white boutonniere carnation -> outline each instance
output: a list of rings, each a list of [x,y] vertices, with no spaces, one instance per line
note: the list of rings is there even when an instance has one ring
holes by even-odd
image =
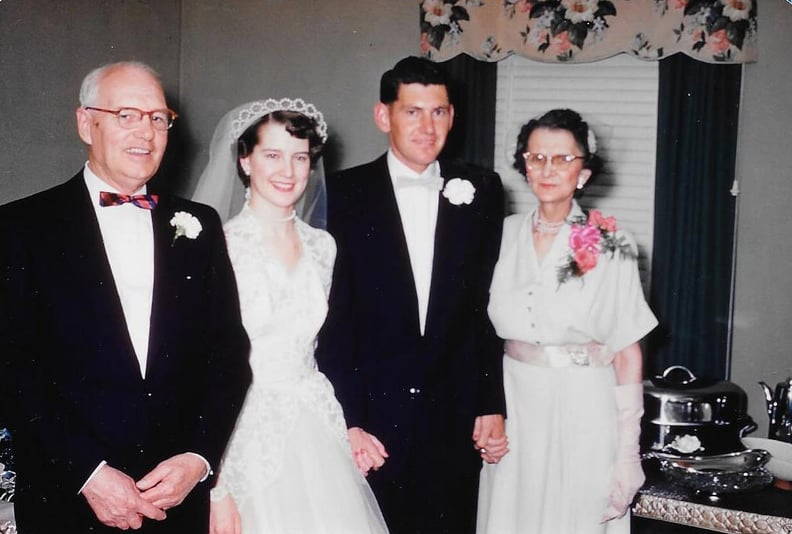
[[[196,239],[200,233],[202,229],[200,222],[196,217],[189,213],[182,211],[180,211],[175,213],[173,217],[170,221],[170,225],[176,228],[173,240],[173,244],[179,237],[183,236],[189,239]]]
[[[457,178],[451,178],[446,184],[441,194],[453,205],[470,204],[474,200],[475,188],[471,182],[465,179]]]

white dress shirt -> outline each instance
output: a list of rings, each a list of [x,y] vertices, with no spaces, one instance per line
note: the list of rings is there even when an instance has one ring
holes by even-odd
[[[396,183],[399,176],[440,178],[440,167],[437,161],[433,162],[420,175],[405,165],[389,150],[387,156],[387,162],[406,240],[417,294],[419,316],[420,332],[424,334],[432,274],[435,236],[439,197],[438,191],[419,186],[397,187]]]
[[[93,173],[86,162],[84,173],[84,177],[97,218],[102,236],[105,250],[119,296],[129,334],[140,368],[141,376],[145,377],[146,371],[154,277],[154,251],[151,212],[129,203],[123,205],[102,207],[99,203],[99,195],[101,191],[120,193]],[[146,185],[133,194],[146,194]]]

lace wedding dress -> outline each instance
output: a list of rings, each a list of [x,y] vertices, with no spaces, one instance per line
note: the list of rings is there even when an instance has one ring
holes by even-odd
[[[213,492],[215,498],[227,490],[233,497],[241,515],[243,533],[324,533],[331,534],[382,533],[387,531],[373,494],[354,464],[342,412],[329,381],[317,368],[314,358],[315,339],[327,313],[327,302],[335,253],[335,243],[327,232],[310,227],[298,218],[295,222],[302,245],[302,257],[291,272],[267,252],[256,215],[246,204],[240,213],[225,225],[227,242],[238,285],[243,322],[251,341],[250,361],[254,378],[221,466],[218,486]]]

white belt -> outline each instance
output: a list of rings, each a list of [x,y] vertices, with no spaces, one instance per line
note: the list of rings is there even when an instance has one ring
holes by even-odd
[[[506,340],[505,345],[505,353],[510,357],[521,362],[537,366],[555,368],[574,366],[606,367],[611,364],[612,358],[606,345],[595,343],[590,343],[583,345],[554,345],[542,346],[515,340]]]

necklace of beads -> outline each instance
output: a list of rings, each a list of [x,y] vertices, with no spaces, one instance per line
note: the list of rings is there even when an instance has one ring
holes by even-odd
[[[292,220],[296,218],[296,210],[293,209],[289,215],[285,217],[281,218],[274,219],[276,223],[277,222],[287,222]]]
[[[542,219],[538,212],[535,212],[532,221],[533,231],[537,232],[544,235],[556,235],[564,225],[566,221],[564,220],[556,222],[550,222]]]

